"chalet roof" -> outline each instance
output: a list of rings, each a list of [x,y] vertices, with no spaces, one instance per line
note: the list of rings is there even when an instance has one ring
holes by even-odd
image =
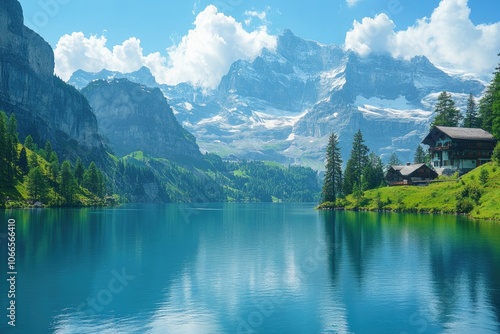
[[[441,134],[445,134],[452,139],[462,140],[483,141],[495,141],[495,138],[488,132],[482,129],[476,128],[449,127],[442,126],[435,126],[422,142],[423,143],[429,145],[434,145]]]
[[[423,163],[419,163],[421,164],[402,165],[394,165],[390,167],[396,171],[400,171],[398,172],[403,176],[408,176],[412,174],[420,168],[426,164]]]

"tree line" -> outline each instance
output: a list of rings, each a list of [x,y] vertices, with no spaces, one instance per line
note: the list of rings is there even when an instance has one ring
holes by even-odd
[[[496,68],[493,74],[493,78],[487,88],[485,93],[481,98],[478,103],[472,93],[469,96],[466,109],[464,116],[457,107],[450,93],[443,91],[438,97],[437,103],[435,107],[435,117],[431,125],[431,129],[435,126],[441,126],[475,128],[481,128],[493,134],[496,139],[500,138],[500,63]]]
[[[103,199],[106,193],[106,185],[105,174],[92,161],[86,169],[81,159],[77,159],[74,166],[69,160],[64,160],[61,164],[57,153],[53,149],[49,140],[43,148],[39,148],[30,135],[25,138],[24,143],[20,143],[17,130],[17,121],[12,113],[8,118],[5,112],[0,111],[0,196],[0,206],[4,206],[6,201],[10,200],[10,197],[26,197],[31,204],[35,203],[62,206],[85,205],[89,201],[97,202]]]
[[[384,167],[380,158],[366,146],[362,133],[359,129],[353,139],[353,143],[349,158],[346,165],[345,171],[342,170],[342,159],[339,145],[338,136],[334,133],[330,135],[326,152],[326,163],[325,174],[322,192],[323,202],[334,202],[339,198],[352,194],[356,197],[360,197],[364,191],[377,188],[385,184]]]

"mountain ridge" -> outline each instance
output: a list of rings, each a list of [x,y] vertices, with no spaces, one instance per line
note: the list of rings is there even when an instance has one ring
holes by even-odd
[[[201,149],[227,156],[236,156],[241,158],[274,160],[283,163],[300,164],[323,170],[324,151],[330,131],[339,134],[343,157],[347,161],[352,135],[360,128],[365,135],[367,144],[379,156],[386,157],[396,151],[402,160],[411,161],[415,149],[428,129],[432,116],[432,110],[438,91],[450,91],[456,99],[459,107],[463,107],[469,93],[479,96],[486,86],[480,81],[451,76],[435,66],[424,56],[418,56],[409,60],[397,59],[385,54],[374,54],[363,57],[352,51],[345,51],[336,45],[325,45],[312,41],[307,41],[286,30],[278,39],[276,52],[265,50],[253,61],[238,60],[233,64],[216,89],[205,93],[187,83],[175,86],[155,85],[161,89],[169,101],[179,122],[196,137]],[[151,76],[145,68],[130,74],[113,74],[143,83],[151,82]],[[94,75],[86,73],[87,82],[108,73]],[[81,73],[73,76],[69,82],[74,83],[83,78]]]

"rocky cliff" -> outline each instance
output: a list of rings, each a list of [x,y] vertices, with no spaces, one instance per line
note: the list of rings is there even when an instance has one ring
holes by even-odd
[[[195,135],[201,148],[233,159],[234,157],[301,164],[323,170],[326,145],[331,132],[338,133],[344,161],[348,159],[354,135],[360,128],[369,148],[385,160],[395,151],[403,161],[412,161],[414,151],[428,131],[437,97],[444,90],[450,92],[461,111],[465,109],[469,92],[480,98],[485,86],[480,81],[447,73],[436,67],[425,57],[415,57],[409,60],[397,59],[381,54],[373,54],[363,57],[334,45],[326,45],[302,39],[288,30],[278,37],[276,53],[266,50],[253,61],[236,61],[222,79],[218,88],[209,92],[202,93],[187,84],[172,86],[158,85],[152,80],[152,75],[145,69],[127,74],[105,71],[94,73],[76,72],[69,82],[81,88],[96,78],[125,77],[132,81],[159,87],[168,99],[179,122]]]
[[[179,124],[162,92],[157,88],[150,88],[130,81],[126,79],[115,79],[110,81],[100,80],[94,81],[80,92],[87,98],[95,113],[98,121],[100,133],[108,142],[113,151],[121,157],[136,151],[143,151],[147,154],[155,157],[164,158],[183,164],[189,163],[197,160],[202,161],[202,156],[194,137]]]
[[[77,155],[87,162],[93,160],[103,165],[106,159],[106,148],[97,130],[97,121],[86,99],[75,89],[54,76],[54,56],[51,47],[37,34],[24,25],[22,8],[18,0],[0,0],[0,108],[9,114],[14,113],[18,121],[18,126],[21,140],[30,134],[40,146],[47,140],[51,141],[54,148],[62,158],[76,159]]]

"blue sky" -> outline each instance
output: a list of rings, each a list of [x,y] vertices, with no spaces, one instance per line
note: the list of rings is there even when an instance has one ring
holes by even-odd
[[[157,78],[164,77],[162,81],[188,81],[209,87],[215,85],[217,81],[197,78],[193,73],[199,71],[193,59],[202,59],[209,67],[215,59],[206,58],[193,44],[202,37],[208,37],[201,30],[206,29],[221,35],[230,42],[235,37],[235,45],[241,40],[252,39],[242,48],[254,58],[262,47],[272,48],[271,38],[288,28],[302,38],[315,40],[322,43],[342,45],[364,54],[372,52],[391,52],[394,56],[409,57],[419,53],[418,48],[434,62],[440,65],[483,75],[493,70],[500,47],[492,38],[500,39],[500,1],[495,0],[311,0],[304,2],[277,0],[217,0],[213,1],[197,0],[150,1],[124,0],[89,0],[85,1],[67,0],[21,0],[25,16],[25,23],[48,41],[56,51],[56,72],[66,80],[70,72],[78,68],[95,71],[104,66],[112,69],[126,71],[142,65],[150,67]],[[445,34],[440,43],[463,43],[468,40],[458,37],[465,34],[471,41],[482,40],[477,46],[489,45],[487,59],[479,59],[482,65],[467,65],[477,54],[465,54],[462,61],[452,54],[445,51],[448,46],[426,46],[440,37],[440,31]],[[229,63],[242,56],[230,48],[222,46],[218,49],[210,50]],[[229,36],[233,26],[226,18],[234,18],[234,24],[241,24],[242,31],[237,31],[235,36]],[[215,73],[201,74],[221,76],[229,65],[224,63]],[[176,67],[192,66],[191,73],[171,70]],[[414,40],[416,35],[420,39],[415,45],[408,45],[408,40]],[[190,58],[190,64],[182,63],[179,58]],[[201,16],[205,18],[195,25],[195,20]],[[370,32],[377,31],[376,36],[365,36]],[[82,53],[97,55],[85,57]],[[242,49],[241,45],[236,45],[235,49]],[[120,46],[115,54],[114,46]],[[460,53],[463,48],[454,50]],[[431,17],[440,8],[439,13]],[[132,38],[133,42],[125,45]]]

